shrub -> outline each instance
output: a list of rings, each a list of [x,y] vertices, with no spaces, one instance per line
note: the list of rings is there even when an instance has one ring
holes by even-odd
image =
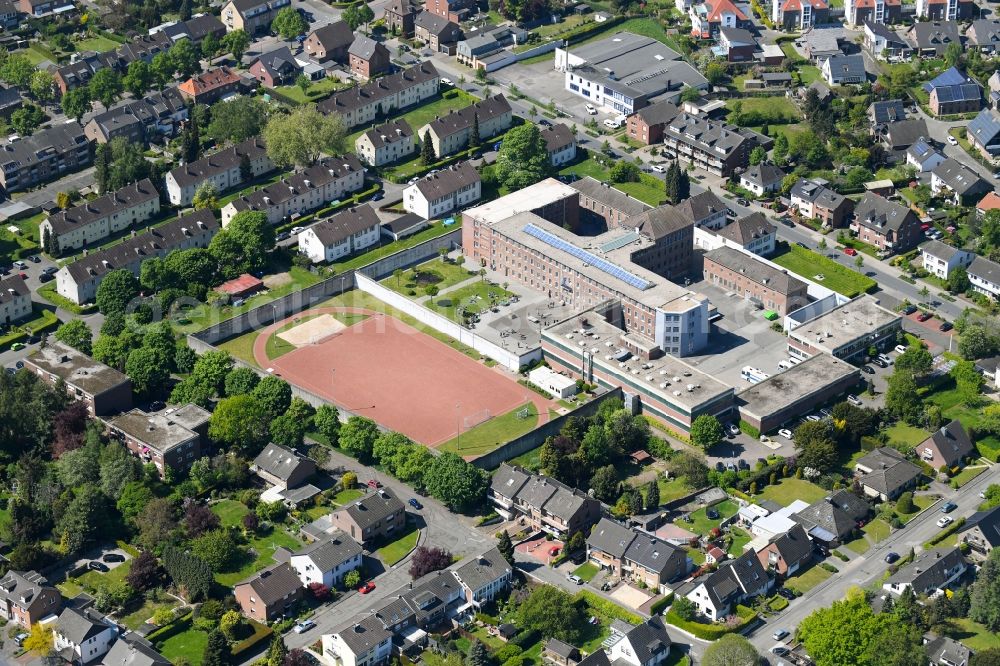
[[[825,570],[831,573],[838,573],[839,570],[835,567],[825,562],[822,562],[818,565]]]

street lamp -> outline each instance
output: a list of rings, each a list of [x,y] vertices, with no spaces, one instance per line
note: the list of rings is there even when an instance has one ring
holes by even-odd
[[[460,439],[461,429],[460,418],[460,412],[461,402],[456,403],[456,429],[457,433],[456,440],[457,449],[460,450],[461,446]]]

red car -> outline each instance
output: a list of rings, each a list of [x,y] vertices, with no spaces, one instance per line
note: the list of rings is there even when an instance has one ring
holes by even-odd
[[[24,280],[28,280],[28,275],[25,273],[22,272],[18,274],[21,279]]]
[[[921,322],[924,322],[932,318],[932,314],[931,314],[927,312],[922,312],[918,315],[917,320]]]
[[[364,583],[357,591],[361,594],[367,594],[376,589],[375,583],[371,581]]]
[[[848,255],[849,256],[854,256],[858,254],[856,250],[852,248],[848,247],[844,249],[844,253]]]
[[[921,230],[923,231],[927,231],[929,228],[930,230],[930,224],[926,223],[922,224],[921,225]]]
[[[550,556],[554,556],[558,555],[560,551],[560,547],[558,546],[552,546],[549,550],[549,554]]]

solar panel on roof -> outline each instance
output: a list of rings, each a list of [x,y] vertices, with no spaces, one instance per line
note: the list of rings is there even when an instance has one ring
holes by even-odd
[[[588,264],[638,289],[643,290],[650,288],[653,284],[632,274],[623,268],[605,260],[562,239],[530,223],[524,226],[524,231],[529,235],[556,249],[563,251]]]
[[[601,250],[604,252],[609,252],[625,246],[641,238],[637,232],[630,232],[601,245]]]

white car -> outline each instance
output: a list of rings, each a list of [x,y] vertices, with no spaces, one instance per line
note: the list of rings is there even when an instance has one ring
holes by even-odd
[[[597,109],[592,105],[588,103],[586,106],[586,110],[589,115],[597,115]]]
[[[733,437],[740,435],[740,429],[734,424],[730,423],[726,425],[726,430],[727,434]]]
[[[573,574],[566,576],[569,581],[577,585],[583,585],[584,581],[578,576]]]
[[[821,420],[823,419],[818,415],[816,414],[810,414],[804,418],[808,421],[813,422],[817,422]]]
[[[778,629],[772,634],[772,638],[777,641],[781,641],[789,635],[789,631],[785,629]]]
[[[305,229],[306,228],[300,226],[296,226],[291,229],[290,232],[292,235],[296,235],[304,231]]]
[[[793,434],[791,430],[786,428],[778,430],[778,435],[785,438],[789,440],[793,440]],[[779,638],[775,640],[780,640]]]
[[[899,354],[903,354],[907,351],[907,347],[904,345],[897,345],[894,349],[895,352]]]
[[[452,85],[452,81],[448,78],[441,77],[443,78],[440,79],[440,83],[444,85]]]
[[[937,521],[936,524],[939,528],[943,528],[954,522],[954,518],[950,516],[944,516]]]
[[[657,173],[665,173],[665,169],[663,166],[659,165],[652,165],[651,167],[651,171]]]
[[[316,623],[310,619],[306,619],[296,624],[294,628],[294,632],[301,634],[316,626]]]
[[[947,138],[949,144],[953,146],[957,146],[958,144],[957,139],[954,137],[949,135]]]
[[[848,403],[854,406],[859,407],[863,406],[863,402],[858,396],[852,395],[848,395],[847,400]]]

